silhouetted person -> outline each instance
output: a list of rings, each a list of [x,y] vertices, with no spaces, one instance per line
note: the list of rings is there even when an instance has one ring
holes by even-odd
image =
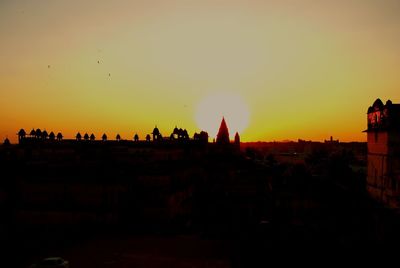
[[[102,136],[102,141],[107,141],[107,135],[104,133]]]
[[[134,140],[135,142],[139,141],[139,137],[138,134],[135,134],[134,136]]]
[[[221,123],[217,136],[216,143],[219,144],[229,144],[230,142],[229,137],[229,133],[228,128],[225,121],[225,120],[223,116]]]
[[[116,135],[116,140],[119,142],[121,138],[119,134]]]
[[[90,136],[90,140],[93,141],[95,140],[95,135],[92,133]]]
[[[76,136],[76,140],[79,141],[80,141],[82,137],[80,133],[78,132]]]
[[[151,137],[148,133],[146,136],[146,140],[148,143],[149,141],[150,143]]]
[[[59,132],[56,137],[57,137],[57,140],[60,141],[63,139],[63,136],[61,132]]]
[[[18,135],[18,138],[19,142],[25,138],[26,134],[25,130],[24,129],[20,129],[20,130],[17,135]]]
[[[83,137],[85,141],[88,141],[89,140],[89,136],[86,132],[84,136],[85,137]]]
[[[49,136],[49,140],[54,141],[55,140],[55,136],[54,132],[50,132]]]

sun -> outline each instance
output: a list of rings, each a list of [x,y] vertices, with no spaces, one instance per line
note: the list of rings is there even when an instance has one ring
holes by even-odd
[[[224,117],[228,126],[231,138],[232,138],[235,132],[241,133],[248,127],[250,115],[249,108],[241,96],[230,92],[221,92],[219,93],[215,93],[208,95],[198,103],[195,114],[195,119],[198,127],[202,130],[207,131],[212,138],[216,136],[223,116]]]

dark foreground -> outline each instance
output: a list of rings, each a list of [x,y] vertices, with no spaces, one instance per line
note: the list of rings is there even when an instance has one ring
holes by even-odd
[[[265,267],[273,261],[286,262],[300,254],[307,264],[317,256],[326,256],[328,260],[344,260],[346,255],[355,256],[356,252],[374,252],[375,256],[387,249],[400,250],[399,219],[396,212],[385,209],[371,200],[365,192],[365,162],[359,160],[352,152],[339,147],[291,155],[290,162],[275,155],[262,155],[256,150],[248,150],[244,153],[232,147],[224,148],[202,144],[108,144],[83,143],[71,144],[67,143],[32,144],[0,148],[0,165],[4,175],[0,183],[0,206],[3,214],[0,219],[1,253],[0,267],[26,267],[42,258],[58,256],[68,260],[71,267]]]

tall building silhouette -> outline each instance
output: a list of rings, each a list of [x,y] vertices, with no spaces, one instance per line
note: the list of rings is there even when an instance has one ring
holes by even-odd
[[[221,122],[217,136],[216,143],[219,144],[229,144],[230,140],[229,139],[229,131],[226,123],[224,117],[223,117]]]
[[[389,99],[384,105],[379,98],[368,108],[367,117],[368,128],[364,131],[367,133],[368,151],[368,163],[367,186],[367,190],[372,197],[385,205],[389,207],[396,208],[400,208],[400,118],[400,104],[393,104]]]

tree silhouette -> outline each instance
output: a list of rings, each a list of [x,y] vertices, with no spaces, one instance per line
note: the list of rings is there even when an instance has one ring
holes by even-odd
[[[107,135],[104,133],[102,136],[102,141],[107,141]]]
[[[60,141],[63,139],[63,136],[61,132],[60,131],[57,135],[57,140]]]
[[[150,143],[151,137],[148,133],[146,136],[146,140],[148,143],[149,141]]]
[[[85,141],[89,140],[89,135],[86,133],[85,133],[83,138],[84,138]]]
[[[90,140],[93,141],[95,140],[95,135],[92,133],[90,136]]]
[[[79,141],[80,141],[82,137],[80,133],[78,132],[76,136],[76,140]]]
[[[121,137],[120,138],[120,134],[117,134],[116,136],[116,140],[119,141],[120,141]]]
[[[135,134],[134,136],[134,140],[135,142],[139,141],[139,137],[138,134]]]

